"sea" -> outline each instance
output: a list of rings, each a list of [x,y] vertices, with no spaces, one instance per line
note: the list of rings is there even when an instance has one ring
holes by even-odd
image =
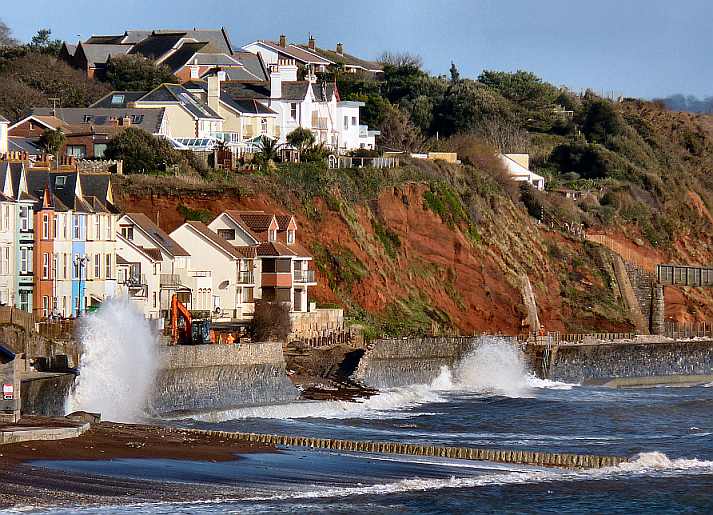
[[[440,514],[463,513],[504,514],[713,514],[713,385],[619,389],[560,383],[538,379],[524,364],[519,354],[504,342],[493,338],[484,340],[478,349],[451,367],[443,367],[429,383],[409,384],[407,376],[400,386],[382,387],[378,395],[357,401],[301,401],[187,413],[178,417],[152,418],[150,422],[177,427],[395,443],[627,457],[630,461],[615,467],[592,470],[568,470],[441,458],[348,452],[281,446],[278,453],[247,454],[235,461],[218,463],[174,460],[140,460],[37,462],[33,465],[110,476],[179,482],[194,490],[204,487],[218,493],[209,501],[147,503],[117,506],[79,506],[40,508],[43,514],[215,514],[219,513],[358,514]],[[31,505],[17,511],[35,511]]]

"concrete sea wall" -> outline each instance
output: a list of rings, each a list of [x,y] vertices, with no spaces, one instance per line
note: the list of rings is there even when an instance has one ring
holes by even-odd
[[[259,343],[224,345],[174,346],[160,348],[158,358],[161,365],[150,402],[154,409],[162,413],[178,410],[195,410],[292,401],[299,397],[299,392],[292,384],[285,372],[285,365],[281,343]]]
[[[547,369],[547,378],[557,381],[585,384],[605,384],[614,378],[627,379],[611,386],[639,386],[672,383],[688,383],[708,381],[707,376],[713,375],[713,341],[705,340],[649,343],[600,343],[592,345],[560,345],[551,347],[549,365]]]
[[[478,338],[467,337],[461,338],[386,339],[371,341],[356,370],[352,377],[369,387],[381,389],[414,384],[431,383],[440,373],[443,366],[452,367],[455,362],[475,347]]]

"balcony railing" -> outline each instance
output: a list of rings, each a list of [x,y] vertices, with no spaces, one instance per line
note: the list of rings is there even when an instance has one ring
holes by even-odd
[[[192,277],[211,277],[211,271],[207,270],[203,270],[199,271],[193,271],[189,272],[189,276]]]
[[[142,287],[148,285],[147,280],[145,274],[136,274],[128,277],[126,281],[126,285],[131,288],[138,287]]]
[[[180,280],[180,276],[177,274],[160,274],[160,286],[163,288],[177,288],[181,285]]]
[[[238,283],[241,284],[254,284],[254,273],[251,271],[239,271],[238,274]]]
[[[305,270],[307,271],[296,270],[294,273],[294,283],[311,283],[315,282],[314,270]]]

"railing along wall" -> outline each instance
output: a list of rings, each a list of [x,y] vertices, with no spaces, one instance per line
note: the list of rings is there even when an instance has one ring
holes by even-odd
[[[656,276],[659,283],[664,286],[684,286],[713,287],[713,268],[703,267],[696,267],[676,265],[656,265]]]
[[[11,306],[0,306],[0,323],[4,324],[8,324],[10,323],[24,327],[27,330],[35,330],[35,318],[33,314],[16,308]]]
[[[625,260],[631,262],[649,272],[655,273],[657,264],[655,260],[648,258],[618,242],[610,237],[605,235],[595,234],[586,234],[586,240],[605,246],[614,252],[618,254]]]

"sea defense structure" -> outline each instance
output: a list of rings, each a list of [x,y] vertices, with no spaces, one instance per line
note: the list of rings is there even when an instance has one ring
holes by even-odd
[[[204,430],[191,430],[191,432],[224,438],[279,445],[325,449],[329,450],[386,454],[396,454],[482,461],[510,464],[570,469],[592,469],[617,466],[622,463],[629,462],[629,458],[557,453],[545,453],[529,451],[513,451],[471,448],[430,446],[407,444],[355,441],[320,438]]]

